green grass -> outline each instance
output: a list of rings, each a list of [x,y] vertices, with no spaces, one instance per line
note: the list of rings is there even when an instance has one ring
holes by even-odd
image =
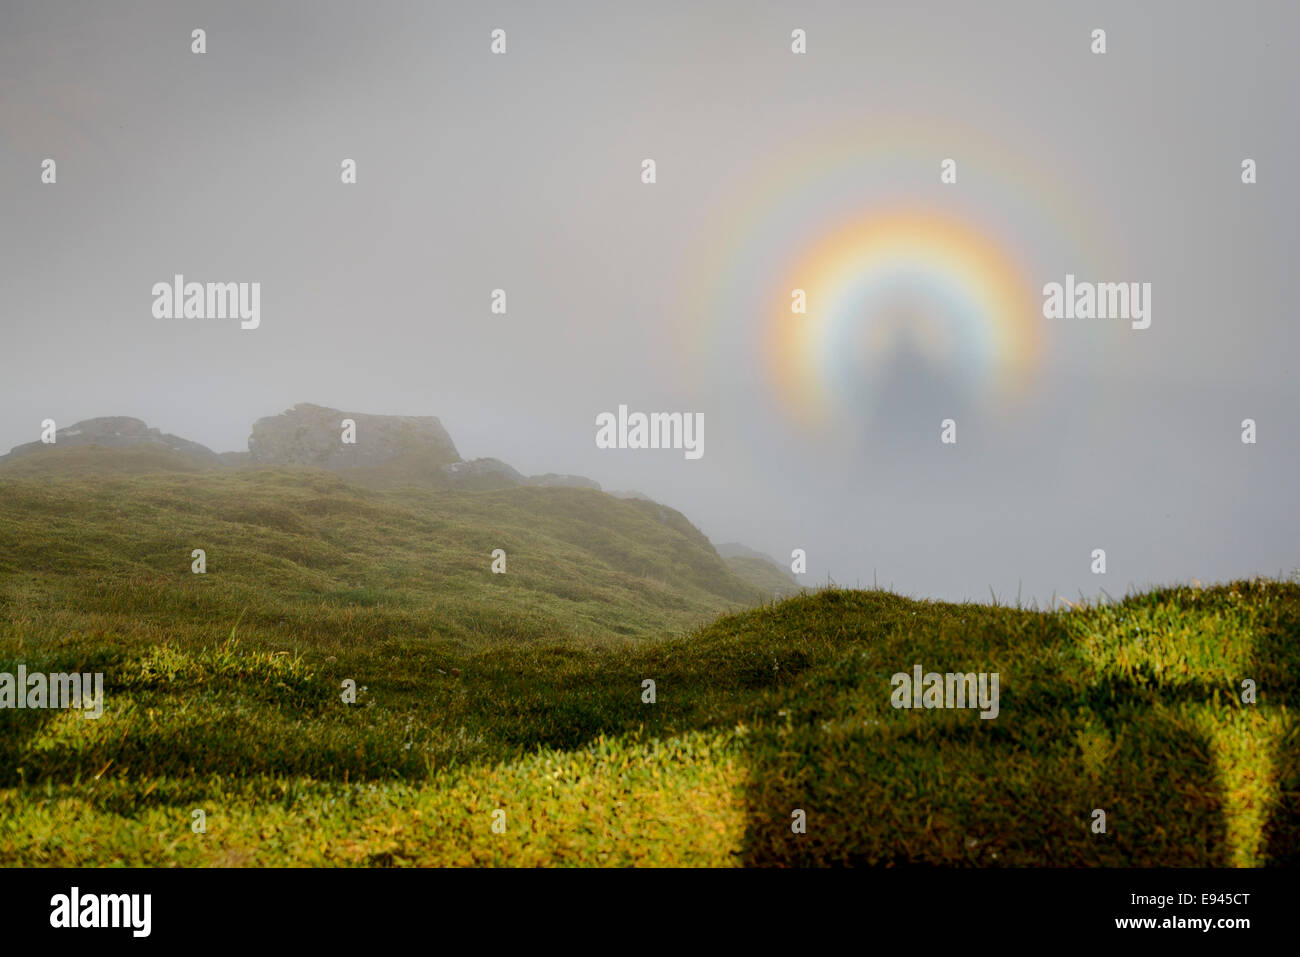
[[[69,626],[150,633],[155,638],[205,622],[229,622],[242,611],[247,625],[298,640],[356,640],[392,636],[494,641],[657,636],[711,619],[720,611],[754,604],[765,592],[732,573],[701,533],[678,513],[649,502],[617,499],[588,489],[526,487],[485,492],[427,489],[365,490],[318,469],[101,475],[90,478],[0,479],[0,600],[12,629],[67,632]],[[191,574],[191,552],[198,547],[206,552],[207,574]],[[506,575],[491,574],[492,552],[506,551]]]
[[[773,597],[783,598],[800,593],[802,589],[794,577],[781,568],[764,559],[745,556],[730,556],[725,559],[728,566],[737,576],[754,585]]]
[[[0,476],[0,670],[104,671],[106,703],[99,721],[60,711],[0,711],[0,863],[7,865],[688,865],[1254,866],[1297,862],[1300,749],[1294,716],[1300,671],[1300,585],[1261,581],[1163,589],[1112,604],[1057,611],[918,602],[880,591],[828,590],[742,610],[756,595],[677,513],[584,490],[528,488],[491,492],[357,488],[321,471],[278,470],[97,476],[92,480]],[[1000,673],[1000,717],[989,722],[973,711],[894,710],[889,677],[918,663],[926,670]],[[190,574],[190,549],[208,549],[208,575]],[[489,573],[492,548],[507,549],[508,574]],[[1244,678],[1257,682],[1258,704],[1240,703]],[[1107,834],[1090,833],[1093,809],[1106,810]],[[807,834],[791,833],[792,810],[807,812]],[[339,700],[345,678],[357,682],[357,704]],[[206,811],[207,833],[191,831],[192,810]],[[656,703],[642,703],[643,680],[656,682]],[[505,833],[491,830],[496,810],[505,811]]]

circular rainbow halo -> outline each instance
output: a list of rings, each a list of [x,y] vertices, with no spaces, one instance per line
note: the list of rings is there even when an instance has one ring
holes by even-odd
[[[807,426],[827,425],[842,412],[858,412],[864,395],[876,387],[889,362],[907,349],[938,369],[962,392],[1001,403],[1015,403],[1028,387],[1042,346],[1039,304],[1021,269],[993,238],[946,214],[908,210],[872,214],[833,230],[800,255],[786,276],[767,325],[765,362],[785,404]],[[805,291],[806,313],[794,312],[795,290]]]

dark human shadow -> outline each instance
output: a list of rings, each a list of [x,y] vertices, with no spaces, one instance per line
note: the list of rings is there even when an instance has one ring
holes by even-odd
[[[1166,680],[1139,671],[1126,678],[1089,679],[1079,661],[1050,673],[1004,676],[999,717],[982,721],[975,711],[901,710],[888,715],[889,675],[906,667],[895,648],[881,648],[880,680],[861,683],[862,700],[823,708],[816,721],[751,736],[748,746],[747,822],[741,857],[746,866],[1024,866],[1071,867],[1234,866],[1224,782],[1212,742],[1193,718],[1195,707],[1237,708],[1227,691],[1234,681]],[[1296,801],[1298,757],[1293,739],[1274,743],[1273,761],[1281,803],[1273,809],[1264,832],[1268,864],[1295,863],[1300,839]],[[1296,679],[1277,672],[1273,677],[1274,702],[1284,701]],[[1286,656],[1261,641],[1255,651],[1281,669]],[[795,833],[792,815],[797,809],[805,813],[806,833]],[[1105,811],[1106,833],[1093,833],[1096,809]],[[973,656],[952,671],[999,670],[973,667]],[[1046,640],[1068,644],[1070,636],[1053,632]]]

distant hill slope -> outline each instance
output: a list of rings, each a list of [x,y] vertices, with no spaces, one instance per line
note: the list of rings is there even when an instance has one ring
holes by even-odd
[[[776,598],[788,597],[799,593],[803,587],[789,573],[765,558],[752,558],[740,556],[723,558],[727,565],[735,575],[767,594]]]
[[[0,478],[39,480],[82,477],[139,475],[164,472],[191,473],[218,469],[211,459],[158,445],[142,444],[125,447],[69,444],[44,447],[39,453],[25,454],[0,462]]]
[[[188,623],[227,629],[242,613],[246,624],[274,625],[303,638],[324,634],[357,642],[392,633],[492,641],[656,635],[678,632],[728,609],[757,603],[765,594],[734,573],[684,515],[653,502],[617,499],[591,489],[526,486],[488,491],[413,487],[370,491],[329,472],[305,467],[190,471],[190,463],[156,449],[114,450],[67,449],[0,470],[0,604],[12,615],[129,630],[184,617]],[[207,574],[191,573],[192,550],[206,551]],[[490,571],[495,548],[506,553],[506,574]]]
[[[739,543],[731,542],[717,545],[716,550],[736,575],[774,597],[783,598],[799,593],[803,587],[788,569],[766,554]]]
[[[781,563],[774,558],[767,554],[737,542],[724,542],[716,545],[716,549],[723,558],[743,557],[765,561],[781,568]]]

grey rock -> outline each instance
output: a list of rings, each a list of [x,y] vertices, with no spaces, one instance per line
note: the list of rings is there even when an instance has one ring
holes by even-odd
[[[77,445],[93,445],[112,448],[146,445],[156,446],[183,453],[213,465],[221,464],[218,455],[203,445],[148,427],[144,421],[132,417],[112,416],[84,420],[56,431],[54,444],[48,444],[38,441],[15,446],[7,456],[0,457],[0,463],[26,455],[51,449]]]
[[[479,458],[469,461],[460,461],[443,466],[442,472],[451,484],[478,488],[493,487],[510,487],[526,483],[526,478],[516,470],[500,460],[493,458]]]
[[[301,402],[282,414],[263,418],[254,423],[248,442],[250,459],[256,465],[304,465],[332,469],[376,466],[400,457],[415,454],[429,456],[441,463],[459,462],[460,458],[450,436],[436,417],[380,415],[342,411]],[[356,444],[343,444],[343,422],[346,418],[356,422]]]
[[[443,466],[441,471],[448,484],[468,488],[482,489],[524,486],[551,487],[574,487],[600,490],[600,485],[593,480],[581,476],[550,473],[533,476],[526,476],[497,458],[479,458],[474,460],[457,462]]]

